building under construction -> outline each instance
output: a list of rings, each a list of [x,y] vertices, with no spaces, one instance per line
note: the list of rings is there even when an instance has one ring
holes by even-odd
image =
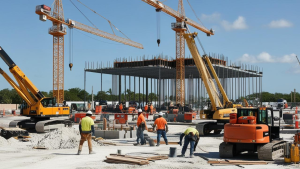
[[[171,102],[175,103],[176,99],[176,60],[173,60],[160,56],[149,59],[142,57],[136,60],[130,59],[116,59],[114,63],[105,67],[98,64],[90,63],[86,64],[84,72],[86,80],[86,72],[99,73],[101,78],[101,92],[102,90],[102,74],[107,74],[112,75],[112,95],[118,95],[118,100],[114,100],[117,102],[121,102],[121,94],[125,95],[125,101],[135,101],[143,105],[148,102],[152,102],[156,108],[166,107]],[[229,62],[227,58],[222,55],[211,54],[210,58],[216,72],[229,99],[235,102],[242,102],[242,98],[251,99],[255,98],[256,101],[259,101],[261,97],[262,87],[262,80],[263,72],[256,66],[248,65],[240,63],[236,64]],[[185,58],[185,92],[184,96],[185,103],[195,108],[204,108],[209,99],[204,85],[202,81],[194,61],[193,58]],[[134,98],[126,97],[126,96],[128,90],[134,93]],[[156,95],[155,99],[151,98],[150,92]],[[135,93],[141,93],[137,99]],[[142,93],[147,97],[141,97]],[[248,98],[250,94],[253,98]]]

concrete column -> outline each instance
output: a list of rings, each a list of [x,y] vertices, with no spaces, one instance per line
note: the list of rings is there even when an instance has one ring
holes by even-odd
[[[126,99],[127,101],[126,96],[126,75],[124,75],[124,95],[125,103],[124,108],[126,104]]]
[[[139,108],[141,108],[141,104],[140,91],[140,76],[139,78]]]
[[[86,91],[86,71],[84,68],[84,91]],[[86,92],[84,92],[84,110],[86,110],[86,105],[85,107],[86,99]]]
[[[159,66],[159,107],[161,110],[161,69]]]
[[[119,106],[121,102],[121,75],[119,75]]]
[[[130,90],[129,97],[129,101],[131,101],[131,77],[129,75],[129,92]]]
[[[148,102],[148,76],[146,79],[146,105]]]

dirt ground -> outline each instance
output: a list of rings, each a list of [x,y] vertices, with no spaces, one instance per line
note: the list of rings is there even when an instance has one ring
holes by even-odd
[[[101,168],[115,169],[116,168],[154,168],[152,169],[160,168],[177,169],[186,168],[208,168],[225,169],[244,168],[249,169],[270,168],[283,168],[287,169],[291,168],[300,168],[300,164],[294,164],[288,165],[283,163],[283,158],[278,159],[270,164],[264,165],[250,165],[236,166],[232,165],[228,166],[212,166],[208,164],[206,158],[211,159],[219,159],[218,147],[224,137],[222,133],[216,136],[206,136],[201,138],[193,158],[188,158],[189,147],[186,153],[186,158],[177,157],[164,160],[159,160],[143,166],[136,165],[116,164],[109,164],[103,161],[105,157],[112,153],[116,154],[119,149],[123,154],[137,152],[153,152],[163,154],[169,154],[170,147],[177,147],[177,155],[181,154],[181,147],[178,145],[161,145],[158,147],[150,147],[149,145],[139,146],[133,146],[132,144],[128,144],[125,146],[105,146],[94,144],[93,150],[97,153],[89,156],[87,143],[84,144],[83,150],[81,155],[76,155],[77,151],[77,146],[60,147],[62,149],[55,149],[41,150],[33,149],[32,146],[38,142],[21,142],[11,139],[7,141],[7,143],[0,139],[0,168],[39,168],[69,168],[71,169],[76,168],[80,169]],[[179,141],[179,136],[189,125],[170,125],[167,135],[169,141]],[[242,154],[235,158],[241,160],[257,160],[257,154]],[[113,140],[114,142],[129,143],[133,143],[136,139],[124,139],[120,140]],[[34,133],[29,134],[34,138],[43,138],[47,133],[40,134]],[[0,118],[2,125],[16,117],[12,117],[8,118]],[[281,136],[286,139],[291,139],[293,135],[291,134],[282,134]],[[152,138],[156,138],[156,134],[154,133],[145,132]],[[78,130],[78,125],[74,125],[72,131]],[[74,138],[78,139],[79,138],[75,133]],[[77,145],[77,142],[72,142]]]

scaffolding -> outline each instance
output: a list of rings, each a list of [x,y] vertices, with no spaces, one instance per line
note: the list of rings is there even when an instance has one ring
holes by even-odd
[[[86,79],[86,72],[101,73],[101,92],[102,90],[102,74],[112,75],[112,90],[113,94],[118,94],[119,100],[115,102],[120,103],[122,91],[127,91],[127,89],[134,92],[134,97],[124,101],[137,101],[141,106],[153,101],[155,107],[159,109],[165,109],[171,102],[176,103],[176,60],[159,55],[148,59],[144,56],[135,59],[131,58],[119,58],[115,60],[113,64],[107,63],[106,68],[102,64],[86,63],[84,71],[85,79]],[[228,57],[224,57],[223,55],[209,54],[212,63],[228,97],[232,101],[236,103],[242,103],[245,97],[252,104],[257,104],[261,103],[262,83],[262,79],[263,73],[262,69],[257,66],[240,63],[235,63],[228,61]],[[188,105],[196,109],[204,109],[209,101],[207,93],[198,71],[192,58],[189,57],[184,59],[185,73],[185,99],[185,105]],[[150,93],[154,93],[157,97],[156,101],[149,97]],[[135,93],[139,93],[139,97],[135,98]],[[141,98],[140,94],[144,94],[146,97]],[[129,83],[129,87],[125,85]],[[86,80],[84,82],[86,87]]]

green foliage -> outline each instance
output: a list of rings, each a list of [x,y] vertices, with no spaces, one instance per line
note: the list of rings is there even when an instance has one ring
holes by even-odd
[[[66,101],[83,101],[84,99],[85,94],[87,102],[92,100],[92,95],[87,92],[79,88],[72,88],[64,91],[65,96],[64,97]],[[1,90],[0,91],[0,104],[20,104],[22,103],[22,99],[14,89],[3,89]],[[278,98],[279,99],[282,98],[288,101],[289,102],[291,102],[291,94],[277,93],[262,92],[262,102],[276,102]],[[116,101],[120,100],[118,95],[113,95],[112,93],[112,89],[107,90],[109,91],[100,91],[96,94],[94,96],[94,100],[96,101],[101,100]],[[125,93],[121,93],[121,101],[134,101],[134,95],[135,97],[135,101],[139,101],[139,96],[140,94],[140,99],[146,101],[146,95],[144,94],[135,93],[127,88],[126,93],[126,100],[125,97]],[[248,100],[254,100],[259,97],[259,94],[254,93],[245,97]],[[149,93],[148,98],[149,101],[156,101],[158,96],[154,93]],[[48,92],[42,91],[40,92],[46,97],[52,97],[53,93],[52,90]],[[296,92],[296,101],[300,103],[300,94]],[[175,96],[170,96],[169,100],[175,100]],[[244,98],[240,97],[242,98],[237,99],[237,101],[242,102]],[[167,98],[164,99],[167,100]],[[197,102],[196,99],[195,102]]]

